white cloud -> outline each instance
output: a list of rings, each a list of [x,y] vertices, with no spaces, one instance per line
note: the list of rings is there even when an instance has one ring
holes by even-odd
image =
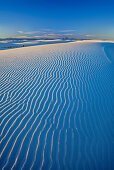
[[[27,32],[21,31],[17,31],[17,33],[22,34],[28,35],[26,34],[30,35],[38,33],[40,33],[40,31],[35,31]]]
[[[87,37],[92,37],[94,35],[88,34],[84,35]]]
[[[17,33],[21,34],[25,33],[22,31],[17,31]]]

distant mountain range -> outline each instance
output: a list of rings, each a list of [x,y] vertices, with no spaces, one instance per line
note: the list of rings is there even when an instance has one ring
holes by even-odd
[[[25,38],[15,38],[11,37],[13,38],[0,38],[0,41],[11,40],[54,40],[59,39],[57,38],[45,38],[44,37],[40,38],[42,37],[38,38],[29,37]],[[77,38],[74,38],[70,37],[72,38],[66,37],[62,37],[64,38],[59,38],[61,40],[91,40],[91,38],[79,38],[81,39]]]

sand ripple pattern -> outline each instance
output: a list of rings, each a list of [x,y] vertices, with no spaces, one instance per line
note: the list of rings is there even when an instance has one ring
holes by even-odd
[[[35,48],[34,46],[32,52],[18,53],[0,54],[0,72],[1,76],[0,83],[0,169],[5,170],[18,170],[16,169],[25,170],[31,169],[36,170],[83,170],[112,170],[114,167],[113,160],[113,149],[114,134],[113,130],[114,126],[113,117],[114,77],[112,73],[112,69],[113,63],[104,52],[103,44],[72,44],[50,45]]]

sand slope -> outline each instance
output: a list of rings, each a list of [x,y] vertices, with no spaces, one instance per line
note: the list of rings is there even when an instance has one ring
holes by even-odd
[[[112,69],[113,62],[104,51],[103,42],[87,42],[81,43],[77,42],[75,43],[45,45],[0,51],[0,69],[1,73],[0,86],[0,163],[0,169],[53,169],[90,170],[88,169],[95,170],[113,169],[113,136],[114,134],[113,129],[114,127],[112,119],[113,115],[113,104],[114,90],[113,86],[114,78]]]

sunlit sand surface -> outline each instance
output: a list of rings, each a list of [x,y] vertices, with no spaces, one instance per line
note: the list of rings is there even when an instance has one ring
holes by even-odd
[[[0,72],[1,76],[0,83],[0,169],[10,170],[11,169],[22,169],[26,170],[30,169],[39,170],[65,170],[111,170],[114,168],[113,159],[113,148],[114,124],[113,120],[114,78],[113,72],[114,60],[114,54],[112,49],[110,52],[110,46],[114,48],[114,44],[110,41],[84,41],[82,42],[76,42],[27,47],[0,51]]]

